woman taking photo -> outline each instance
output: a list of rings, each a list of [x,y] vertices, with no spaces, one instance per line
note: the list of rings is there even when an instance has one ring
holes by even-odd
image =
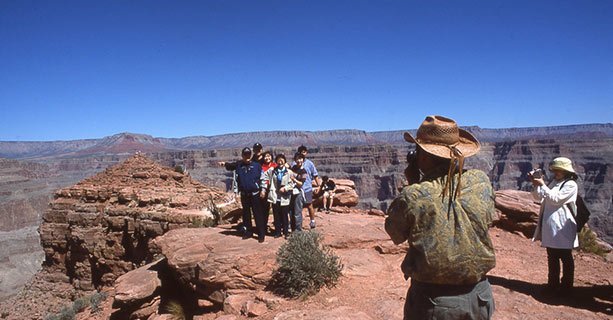
[[[573,287],[574,269],[574,262],[571,249],[578,247],[577,225],[570,207],[577,201],[578,187],[576,182],[577,176],[570,159],[563,157],[553,159],[549,167],[554,179],[548,186],[540,175],[530,174],[534,188],[532,193],[535,199],[541,203],[541,207],[538,224],[533,240],[540,240],[543,247],[547,248],[548,264],[548,280],[545,293],[559,293],[566,296],[571,293]],[[563,275],[560,282],[560,259],[563,266]]]

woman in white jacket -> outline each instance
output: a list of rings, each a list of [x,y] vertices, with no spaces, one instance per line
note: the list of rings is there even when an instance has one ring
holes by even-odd
[[[540,240],[543,247],[547,248],[548,264],[548,279],[546,291],[552,293],[568,294],[572,291],[574,274],[574,262],[571,249],[578,247],[577,228],[575,219],[568,205],[576,202],[578,190],[576,180],[577,176],[570,159],[563,157],[558,157],[551,162],[549,169],[555,177],[548,187],[542,178],[531,177],[534,188],[532,193],[535,199],[541,202],[541,208],[538,225],[533,240]],[[563,266],[563,275],[560,282],[560,259]]]
[[[268,194],[267,201],[272,204],[274,219],[275,232],[274,235],[275,238],[281,237],[282,233],[287,238],[289,234],[289,219],[290,203],[293,189],[295,184],[291,178],[294,173],[286,167],[286,158],[283,154],[279,154],[275,157],[276,167],[268,169],[264,174],[264,186],[267,190],[262,189],[262,195]]]

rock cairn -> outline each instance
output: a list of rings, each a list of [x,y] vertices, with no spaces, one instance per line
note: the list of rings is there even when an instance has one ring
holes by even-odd
[[[151,240],[173,229],[204,225],[219,217],[220,212],[234,209],[236,205],[233,197],[216,188],[206,186],[171,168],[161,166],[141,154],[137,154],[127,160],[73,186],[57,191],[48,211],[44,215],[40,228],[41,240],[45,253],[45,268],[53,281],[71,282],[77,289],[88,290],[113,284],[117,277],[154,259],[153,254],[149,249]]]

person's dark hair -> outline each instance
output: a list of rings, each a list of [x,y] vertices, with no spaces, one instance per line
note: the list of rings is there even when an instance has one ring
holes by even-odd
[[[266,151],[262,153],[262,157],[264,157],[268,154],[269,156],[270,154],[272,159],[272,152],[270,151]]]
[[[302,145],[298,147],[297,152],[302,153],[300,152],[307,151],[308,153],[308,150],[306,146]]]
[[[578,175],[574,173],[566,171],[564,171],[565,174],[564,179],[566,180],[570,179],[574,180],[578,180]]]
[[[296,152],[294,156],[294,160],[299,159],[297,158],[305,159],[305,157],[302,153],[298,152]]]
[[[322,181],[324,181],[324,182],[330,179],[329,178],[327,175],[323,175],[325,176],[322,176]]]
[[[262,150],[263,147],[262,146],[259,142],[256,142],[253,146],[253,148],[251,149],[256,150]]]
[[[246,147],[242,149],[241,154],[244,155],[248,154],[252,154],[252,152],[250,148]]]
[[[282,154],[277,154],[275,157],[275,162],[276,162],[281,158],[285,160],[287,163],[287,160],[284,154],[280,153]]]

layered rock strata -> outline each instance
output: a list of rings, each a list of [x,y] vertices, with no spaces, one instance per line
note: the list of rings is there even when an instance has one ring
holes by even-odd
[[[43,215],[43,222],[40,227],[41,241],[45,254],[46,271],[74,284],[77,288],[88,290],[105,285],[111,285],[118,276],[154,258],[149,249],[151,240],[173,229],[207,224],[221,212],[235,206],[235,199],[219,189],[206,186],[194,180],[189,176],[161,166],[139,153],[124,162],[73,186],[57,191],[48,211]]]

